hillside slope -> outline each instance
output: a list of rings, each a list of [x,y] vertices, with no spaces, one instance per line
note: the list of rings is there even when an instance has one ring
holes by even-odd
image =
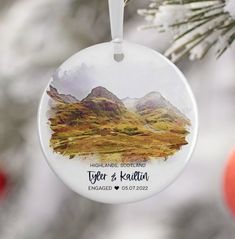
[[[151,97],[148,95],[140,99],[136,99],[136,106],[130,110],[119,98],[103,87],[95,87],[88,96],[79,102],[75,97],[62,95],[58,91],[51,87],[48,94],[54,102],[50,109],[49,119],[50,127],[53,133],[50,141],[50,145],[55,152],[69,157],[70,159],[76,156],[80,156],[89,159],[90,156],[94,155],[105,161],[126,161],[130,162],[135,161],[145,161],[154,158],[166,158],[177,152],[182,146],[187,144],[186,137],[188,133],[187,129],[190,124],[189,120],[160,95],[160,93],[151,93]]]

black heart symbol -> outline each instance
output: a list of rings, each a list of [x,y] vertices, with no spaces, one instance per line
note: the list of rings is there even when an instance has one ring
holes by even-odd
[[[119,186],[116,186],[114,187],[116,191],[117,190],[119,189]]]

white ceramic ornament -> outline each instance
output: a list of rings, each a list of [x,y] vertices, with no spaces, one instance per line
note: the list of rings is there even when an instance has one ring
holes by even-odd
[[[159,192],[172,182],[184,168],[190,157],[194,148],[198,130],[197,110],[195,101],[190,88],[183,74],[166,58],[154,50],[138,45],[122,41],[124,4],[122,0],[109,0],[112,35],[113,41],[93,46],[83,50],[73,56],[60,66],[51,79],[42,97],[39,109],[38,122],[40,139],[43,151],[50,166],[66,185],[76,192],[90,199],[105,203],[126,203],[145,199]]]

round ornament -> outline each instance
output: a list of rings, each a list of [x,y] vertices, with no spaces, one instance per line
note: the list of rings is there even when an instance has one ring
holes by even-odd
[[[6,196],[7,189],[8,183],[8,178],[5,172],[0,168],[0,200]]]
[[[225,201],[233,216],[235,216],[235,150],[233,150],[230,155],[225,169],[224,178],[224,195]]]
[[[122,41],[123,0],[109,0],[113,41],[108,43],[99,44],[83,50],[73,56],[60,66],[51,79],[44,93],[40,104],[38,120],[41,145],[48,162],[57,175],[74,191],[90,199],[105,203],[124,203],[136,201],[147,198],[159,192],[172,182],[184,168],[192,153],[196,140],[198,128],[196,103],[190,88],[183,74],[165,57],[153,50],[142,46]]]

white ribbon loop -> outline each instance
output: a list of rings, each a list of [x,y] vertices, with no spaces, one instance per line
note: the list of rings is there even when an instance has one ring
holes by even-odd
[[[124,0],[109,0],[109,6],[110,18],[111,32],[112,38],[114,45],[114,59],[119,62],[120,61],[122,61],[124,57],[124,55],[122,51],[123,31],[124,11],[125,3],[124,5]]]

